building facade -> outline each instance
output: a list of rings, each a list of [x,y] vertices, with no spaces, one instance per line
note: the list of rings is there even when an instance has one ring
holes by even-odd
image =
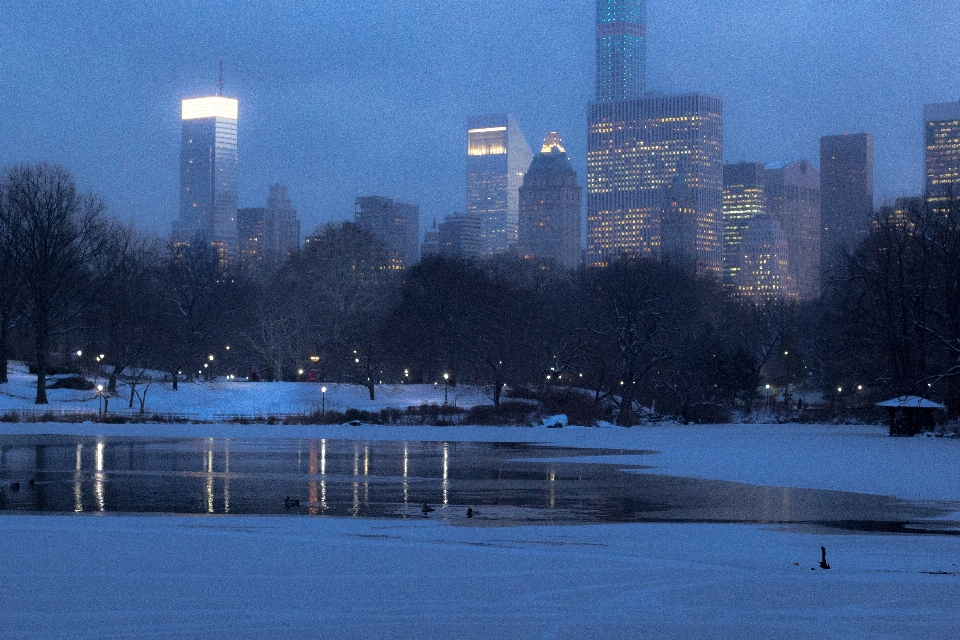
[[[261,207],[239,208],[237,216],[238,240],[238,257],[240,265],[245,269],[255,272],[262,270],[264,262],[264,226],[265,208]]]
[[[744,236],[753,218],[766,214],[766,198],[764,188],[765,170],[764,164],[754,163],[724,164],[723,173],[723,280],[727,283],[735,283],[739,275],[743,256],[741,250]]]
[[[826,136],[820,139],[821,227],[821,271],[828,276],[833,274],[841,264],[840,257],[843,251],[852,251],[869,233],[874,215],[874,145],[872,134],[861,133],[853,135]]]
[[[369,229],[383,241],[389,254],[389,267],[397,269],[410,268],[419,261],[419,206],[409,203],[405,203],[381,196],[357,197],[355,204],[355,223]]]
[[[596,101],[609,101],[640,98],[646,89],[646,0],[596,0]]]
[[[809,161],[803,159],[788,163],[768,166],[765,177],[766,210],[779,225],[785,236],[788,248],[787,258],[792,279],[801,300],[809,300],[819,296],[821,285],[820,249],[821,237],[820,213],[821,207],[820,174]]]
[[[210,243],[218,253],[222,266],[227,267],[236,258],[237,244],[238,158],[237,145],[238,100],[217,96],[182,100],[182,139],[181,143],[179,216],[173,226],[173,240],[177,243],[189,243],[199,240]]]
[[[925,145],[925,197],[931,213],[943,215],[951,210],[957,212],[957,200],[960,196],[960,102],[950,102],[925,105],[923,110]]]
[[[721,276],[723,235],[722,216],[723,165],[722,156],[722,99],[704,94],[663,96],[655,95],[629,100],[593,102],[588,117],[587,196],[587,264],[593,266],[603,266],[619,257],[628,255],[657,257],[674,252],[695,260],[701,272]]]
[[[447,216],[438,226],[438,253],[443,256],[452,257],[474,258],[481,255],[483,246],[481,234],[482,225],[479,215],[467,213],[463,214],[455,213],[451,216]]]
[[[553,131],[546,136],[540,152],[533,160],[519,190],[519,251],[524,256],[552,259],[566,268],[574,268],[579,265],[581,256],[581,219],[582,189],[558,134]]]
[[[264,259],[268,269],[277,269],[284,260],[300,248],[301,228],[297,213],[288,194],[287,186],[277,184],[270,187],[264,214]]]
[[[740,247],[740,268],[736,275],[737,294],[758,304],[777,299],[796,301],[799,297],[789,266],[788,238],[773,215],[761,214],[752,218],[744,232]]]
[[[467,147],[467,168],[466,193],[467,213],[478,216],[481,222],[482,255],[494,255],[504,253],[518,241],[519,201],[519,191],[524,175],[533,159],[533,154],[512,116],[507,113],[468,118]]]

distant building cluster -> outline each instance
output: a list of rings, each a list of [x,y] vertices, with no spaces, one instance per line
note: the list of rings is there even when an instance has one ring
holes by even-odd
[[[874,224],[874,141],[870,133],[831,135],[820,138],[819,170],[804,157],[781,163],[723,163],[723,103],[719,97],[697,92],[667,96],[648,92],[646,77],[646,0],[596,0],[595,99],[588,107],[585,192],[557,132],[549,132],[536,156],[510,113],[471,116],[466,122],[466,210],[434,221],[421,237],[419,206],[396,199],[372,195],[355,198],[355,220],[382,240],[391,268],[406,269],[426,256],[488,257],[507,253],[553,262],[566,268],[601,267],[629,256],[691,260],[702,274],[712,275],[737,296],[758,302],[775,299],[802,300],[815,299]],[[173,226],[174,243],[209,242],[225,265],[235,263],[254,269],[273,270],[300,245],[300,224],[285,186],[272,185],[265,206],[237,209],[237,100],[216,94],[182,101],[180,214]],[[960,102],[926,105],[923,112],[926,181],[923,195],[898,199],[879,214],[904,221],[918,207],[945,214],[960,196]]]

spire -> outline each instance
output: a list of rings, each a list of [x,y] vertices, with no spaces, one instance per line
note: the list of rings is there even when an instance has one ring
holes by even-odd
[[[561,153],[565,153],[565,150],[562,145],[562,141],[558,133],[559,132],[549,132],[545,137],[543,145],[541,149],[541,153],[552,153],[555,148]]]
[[[218,87],[216,95],[221,97],[223,94],[223,87],[224,83],[223,78],[223,62],[222,58],[219,58],[219,74]]]

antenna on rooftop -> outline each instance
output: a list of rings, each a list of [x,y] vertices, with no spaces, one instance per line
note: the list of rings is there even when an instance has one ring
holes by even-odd
[[[223,62],[222,58],[219,58],[219,76],[218,85],[217,96],[223,96],[223,83],[224,85],[223,76]]]

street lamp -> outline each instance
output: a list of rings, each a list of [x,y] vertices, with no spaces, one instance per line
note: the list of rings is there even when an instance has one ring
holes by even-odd
[[[445,406],[448,402],[449,376],[450,375],[446,371],[443,375],[445,382],[445,395],[444,404]]]
[[[103,387],[102,383],[97,385],[98,405],[98,415],[102,417],[103,411]]]
[[[322,399],[322,415],[325,416],[325,394],[327,389],[325,385],[321,387]]]

